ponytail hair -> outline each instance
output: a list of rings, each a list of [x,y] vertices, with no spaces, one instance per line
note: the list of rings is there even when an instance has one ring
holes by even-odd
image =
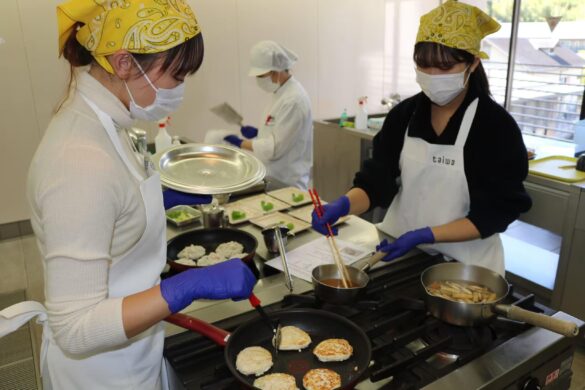
[[[90,52],[83,46],[79,43],[76,37],[78,27],[82,25],[82,23],[78,23],[72,28],[71,32],[64,45],[59,56],[63,56],[69,63],[70,67],[69,81],[68,82],[67,90],[64,97],[55,109],[55,113],[59,111],[70,96],[70,92],[75,83],[75,68],[78,67],[90,65],[94,60]]]

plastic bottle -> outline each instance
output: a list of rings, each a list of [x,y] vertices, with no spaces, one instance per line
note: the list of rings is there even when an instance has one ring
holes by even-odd
[[[172,138],[168,133],[166,127],[167,118],[162,119],[164,120],[159,121],[158,126],[159,128],[158,133],[155,138],[155,151],[158,153],[172,146]]]
[[[355,123],[355,128],[358,129],[367,129],[368,113],[367,114],[366,104],[367,98],[363,97],[358,100],[358,109],[356,114]]]
[[[344,109],[340,117],[339,122],[339,127],[344,127],[346,122],[347,122],[348,118],[347,110],[345,109]]]

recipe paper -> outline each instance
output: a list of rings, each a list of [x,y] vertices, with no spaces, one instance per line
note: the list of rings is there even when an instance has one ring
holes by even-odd
[[[319,265],[328,264],[334,264],[334,260],[330,245],[327,237],[321,237],[286,253],[289,272],[294,276],[302,279],[311,282],[312,278],[312,270]],[[336,238],[335,240],[344,264],[349,265],[371,254],[371,250]],[[266,262],[266,264],[283,272],[282,261],[280,256]]]

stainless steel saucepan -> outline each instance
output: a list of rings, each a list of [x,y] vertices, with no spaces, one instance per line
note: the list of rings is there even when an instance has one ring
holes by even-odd
[[[353,302],[364,292],[370,278],[366,272],[382,259],[387,254],[384,252],[377,252],[369,258],[363,261],[359,261],[357,265],[346,267],[350,278],[348,288],[343,287],[338,267],[334,264],[326,264],[315,267],[312,272],[312,281],[314,288],[315,295],[320,299],[326,302],[337,304],[345,304]]]
[[[427,268],[421,275],[421,281],[426,293],[427,308],[432,315],[450,324],[461,326],[475,326],[486,322],[498,315],[502,315],[510,319],[524,322],[553,331],[568,337],[575,337],[579,332],[579,327],[574,323],[558,319],[546,315],[529,311],[513,305],[506,305],[501,303],[507,296],[509,292],[509,285],[503,276],[484,267],[459,263],[443,263]],[[484,286],[496,293],[496,299],[486,303],[469,303],[459,302],[440,297],[429,293],[427,288],[434,282],[445,282],[443,281],[465,282]]]

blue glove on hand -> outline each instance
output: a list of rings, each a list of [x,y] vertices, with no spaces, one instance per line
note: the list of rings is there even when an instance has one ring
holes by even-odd
[[[178,205],[184,205],[207,204],[212,201],[212,197],[209,195],[201,195],[185,193],[177,191],[170,189],[166,189],[168,190],[163,191],[163,198],[164,206],[165,210]]]
[[[239,259],[233,259],[218,264],[201,268],[190,269],[179,274],[161,281],[160,288],[162,296],[166,301],[171,312],[176,313],[189,305],[194,299],[214,299],[218,300],[230,298],[234,300],[240,300],[247,299],[250,295],[256,282],[256,278],[247,266]]]
[[[312,225],[313,229],[324,235],[328,235],[328,230],[326,226],[327,222],[332,226],[339,218],[348,214],[350,207],[350,202],[348,197],[344,195],[333,202],[325,205],[323,205],[323,215],[320,219],[314,209],[312,213]],[[337,228],[332,227],[333,234],[337,236]]]
[[[242,135],[246,138],[249,139],[251,139],[257,136],[258,134],[258,129],[252,126],[242,126],[240,130]]]
[[[244,140],[235,135],[229,135],[225,137],[224,136],[224,140],[233,145],[237,147],[241,147],[241,145],[243,141]]]
[[[415,247],[420,244],[431,244],[435,242],[435,238],[430,227],[423,228],[407,232],[402,235],[392,243],[389,243],[385,238],[376,248],[377,251],[387,252],[383,259],[385,261],[390,261],[403,255]]]

